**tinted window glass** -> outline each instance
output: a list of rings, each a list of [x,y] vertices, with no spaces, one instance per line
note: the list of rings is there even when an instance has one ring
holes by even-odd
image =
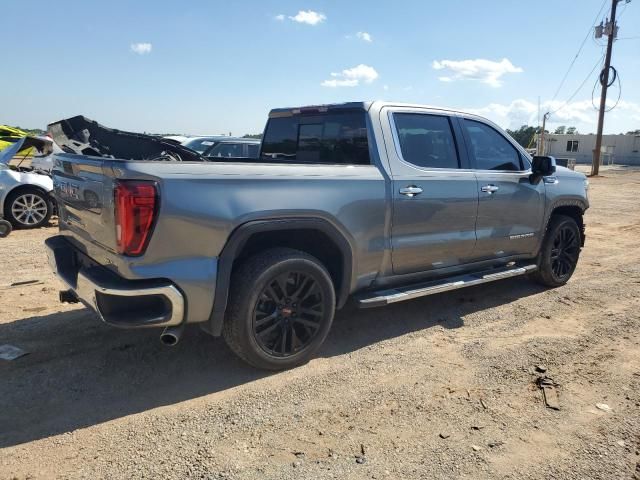
[[[216,141],[211,139],[195,139],[184,143],[184,146],[196,151],[201,154],[211,147],[216,144]]]
[[[248,144],[248,157],[251,158],[258,158],[260,146],[259,144]]]
[[[517,171],[522,170],[520,155],[514,146],[502,135],[488,125],[478,122],[464,119],[464,124],[470,138],[472,146],[472,153],[475,157],[476,163],[476,168],[482,170],[506,170]]]
[[[242,144],[236,143],[218,143],[207,153],[207,157],[242,157]]]
[[[269,119],[262,145],[262,159],[268,161],[298,163],[353,164],[369,164],[369,156],[365,112],[346,112],[340,113],[312,116],[299,116],[275,118]]]
[[[400,144],[403,159],[419,167],[436,168],[459,168],[459,161],[450,122],[447,117],[424,114],[402,113],[395,113],[394,119]]]

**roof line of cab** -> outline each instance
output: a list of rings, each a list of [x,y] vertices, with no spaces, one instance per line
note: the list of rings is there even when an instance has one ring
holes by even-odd
[[[358,102],[350,102],[330,104],[324,104],[272,109],[269,113],[269,118],[287,117],[297,115],[324,113],[330,112],[359,111],[369,111],[374,104],[377,108],[388,107],[415,108],[425,109],[476,116],[478,115],[453,109],[428,105],[397,102],[385,101],[362,101]]]

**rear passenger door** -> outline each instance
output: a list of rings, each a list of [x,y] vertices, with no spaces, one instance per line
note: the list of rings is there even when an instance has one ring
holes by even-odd
[[[474,255],[477,260],[481,260],[533,253],[541,234],[544,213],[545,185],[543,181],[533,185],[529,179],[531,174],[529,161],[506,136],[493,126],[476,118],[460,118],[465,137],[469,156],[474,168],[478,182],[479,197],[476,233],[477,239]]]
[[[392,261],[394,274],[401,274],[431,270],[468,262],[473,254],[475,242],[475,228],[478,194],[476,179],[467,162],[462,136],[455,118],[442,113],[421,110],[399,109],[385,109],[382,114],[388,116],[390,131],[385,134],[391,137],[385,140],[392,180]]]

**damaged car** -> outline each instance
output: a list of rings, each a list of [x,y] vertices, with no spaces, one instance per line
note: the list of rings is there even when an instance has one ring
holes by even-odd
[[[48,134],[63,152],[82,155],[133,160],[166,161],[206,161],[198,152],[179,144],[174,141],[155,136],[130,132],[109,128],[83,116],[76,116],[53,123],[48,126]]]
[[[0,216],[11,223],[14,228],[36,228],[47,224],[55,209],[55,203],[52,196],[53,181],[47,172],[31,165],[34,158],[47,158],[53,151],[53,141],[45,137],[25,136],[0,152]],[[38,154],[31,155],[34,149]]]

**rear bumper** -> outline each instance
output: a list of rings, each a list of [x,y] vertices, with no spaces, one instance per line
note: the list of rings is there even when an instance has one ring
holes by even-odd
[[[95,311],[105,323],[118,327],[129,328],[152,326],[175,326],[181,324],[185,317],[185,300],[180,290],[170,282],[165,280],[129,280],[121,277],[103,266],[98,264],[75,247],[62,236],[48,238],[45,242],[49,262],[54,272],[60,279],[78,298],[84,304]]]

